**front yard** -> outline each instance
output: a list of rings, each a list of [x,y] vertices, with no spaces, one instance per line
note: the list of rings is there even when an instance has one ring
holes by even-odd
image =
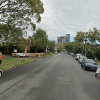
[[[0,64],[0,69],[4,69],[2,70],[6,69],[11,68],[16,66],[25,64],[33,61],[33,59],[25,59],[27,60],[23,59],[12,58],[8,58],[3,60],[1,66]]]

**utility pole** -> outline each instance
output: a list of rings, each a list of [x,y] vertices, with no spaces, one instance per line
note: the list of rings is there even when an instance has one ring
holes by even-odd
[[[86,51],[87,53],[86,49],[86,45],[88,34],[88,32],[84,32],[84,42],[85,40],[84,47],[84,54],[86,57]]]

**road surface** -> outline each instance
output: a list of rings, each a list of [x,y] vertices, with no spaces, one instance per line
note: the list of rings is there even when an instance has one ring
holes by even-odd
[[[56,54],[48,58],[45,58],[39,61],[36,61],[22,66],[11,70],[4,73],[4,75],[0,80],[0,100],[100,100],[100,74],[97,79],[94,76],[95,72],[89,71],[85,71],[75,59],[75,58],[69,55],[64,52],[61,53],[57,54]]]

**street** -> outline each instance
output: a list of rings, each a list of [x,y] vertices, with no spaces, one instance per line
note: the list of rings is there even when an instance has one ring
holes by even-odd
[[[95,72],[91,71],[87,71],[83,69],[79,63],[75,60],[75,58],[69,55],[65,52],[62,52],[41,60],[26,64],[14,69],[4,72],[4,74],[2,78],[0,78],[0,100],[100,100],[100,75],[98,75],[98,78],[95,78]]]

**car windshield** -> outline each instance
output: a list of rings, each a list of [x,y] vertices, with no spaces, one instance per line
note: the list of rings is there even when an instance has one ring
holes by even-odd
[[[91,59],[87,59],[86,62],[87,63],[96,63]]]
[[[87,59],[87,57],[83,56],[83,59]]]
[[[77,56],[81,56],[81,54],[77,54]]]
[[[84,57],[85,56],[80,56],[80,59],[83,59]]]

